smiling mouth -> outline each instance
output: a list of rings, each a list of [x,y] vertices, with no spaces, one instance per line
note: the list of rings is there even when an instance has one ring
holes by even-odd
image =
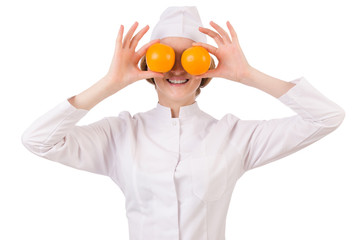
[[[169,83],[177,85],[179,85],[187,83],[189,80],[190,79],[176,80],[170,79],[166,79]]]

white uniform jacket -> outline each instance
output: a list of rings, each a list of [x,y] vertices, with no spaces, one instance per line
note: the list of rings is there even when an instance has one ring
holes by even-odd
[[[199,109],[197,103],[182,107],[178,118],[172,118],[170,109],[159,104],[154,109],[131,116],[129,112],[122,112],[116,117],[108,117],[87,126],[75,125],[88,111],[75,108],[66,100],[34,122],[23,134],[22,139],[24,146],[36,155],[79,169],[108,176],[120,187],[125,196],[130,240],[225,240],[225,227],[227,211],[232,193],[236,182],[246,171],[266,164],[286,156],[303,148],[327,135],[338,127],[344,119],[344,111],[309,84],[304,77],[292,81],[296,85],[278,99],[287,106],[295,111],[297,115],[285,118],[269,120],[242,120],[228,113],[219,121]]]

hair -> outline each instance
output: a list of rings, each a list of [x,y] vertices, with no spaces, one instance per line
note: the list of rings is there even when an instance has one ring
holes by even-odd
[[[200,88],[203,88],[208,85],[212,78],[202,78],[200,85],[196,91],[196,93],[195,97],[196,97],[200,94],[201,90]],[[140,63],[140,67],[142,71],[146,71],[148,70],[148,66],[147,65],[145,56],[143,56]],[[209,70],[214,69],[215,69],[215,63],[213,58],[211,56],[211,61],[210,65]],[[153,78],[147,78],[146,80],[150,83],[154,85],[156,87],[155,83]]]

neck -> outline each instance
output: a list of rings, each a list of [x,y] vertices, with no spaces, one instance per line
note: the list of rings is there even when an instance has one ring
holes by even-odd
[[[160,100],[159,99],[159,104],[163,106],[167,107],[171,109],[171,112],[172,118],[178,118],[179,116],[180,108],[183,106],[185,106],[193,104],[195,101],[195,99],[191,100],[193,101],[183,102],[164,102]]]
[[[171,110],[172,118],[178,118],[179,116],[179,114],[180,106],[176,107],[171,107]]]

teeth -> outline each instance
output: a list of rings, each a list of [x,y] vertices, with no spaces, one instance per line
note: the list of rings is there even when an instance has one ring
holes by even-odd
[[[182,80],[175,80],[167,79],[168,81],[174,84],[180,84],[185,83],[189,80],[188,79]]]

